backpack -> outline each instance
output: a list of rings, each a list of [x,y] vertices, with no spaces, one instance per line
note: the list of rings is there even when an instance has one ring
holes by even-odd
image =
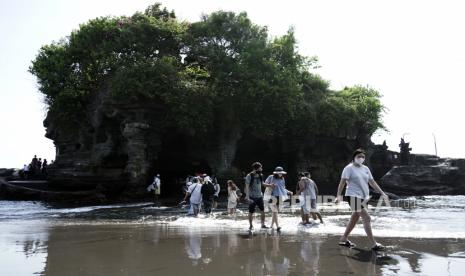
[[[215,193],[215,188],[213,184],[214,183],[208,182],[207,183],[202,185],[201,191],[202,195],[202,198],[207,199],[212,199]]]
[[[248,183],[250,188],[251,184],[252,186],[252,181],[256,178],[252,177],[253,172],[251,172],[247,175],[250,176],[250,182]],[[257,174],[259,175],[260,182],[263,183],[263,174],[259,173],[261,174]]]

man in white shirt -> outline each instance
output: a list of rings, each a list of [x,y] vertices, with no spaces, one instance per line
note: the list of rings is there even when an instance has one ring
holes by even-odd
[[[157,174],[154,178],[153,182],[147,187],[147,191],[150,192],[152,192],[153,190],[154,196],[154,203],[157,205],[159,205],[159,199],[161,191],[161,185],[160,174]]]
[[[199,180],[198,178],[194,178],[192,182],[193,182],[188,188],[186,195],[183,202],[186,202],[189,197],[190,204],[190,207],[194,216],[196,216],[199,214],[202,201],[201,191],[202,185]]]

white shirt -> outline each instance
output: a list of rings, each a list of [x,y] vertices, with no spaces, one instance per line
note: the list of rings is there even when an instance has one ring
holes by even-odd
[[[160,178],[156,177],[154,179],[154,183],[157,189],[160,188],[161,184]]]
[[[305,190],[302,191],[301,194],[307,197],[307,196],[311,199],[315,199],[317,198],[316,191],[316,185],[314,181],[308,178],[306,178],[303,180],[305,184]]]
[[[232,190],[229,186],[228,188],[228,201],[232,203],[236,203],[237,201],[238,196],[237,195],[236,190]]]
[[[217,184],[215,184],[215,194],[213,195],[218,196],[220,192],[220,186],[217,182]]]
[[[367,199],[369,196],[369,181],[374,179],[370,170],[366,165],[357,166],[352,163],[344,168],[341,178],[343,179],[347,179],[347,186],[345,195],[359,198],[363,199]]]
[[[198,183],[197,183],[190,185],[188,188],[188,192],[190,195],[190,202],[193,204],[200,204],[201,202],[201,188],[202,184]]]

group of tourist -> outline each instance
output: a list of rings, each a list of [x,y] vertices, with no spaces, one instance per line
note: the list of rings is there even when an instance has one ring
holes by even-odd
[[[182,204],[186,203],[189,199],[189,210],[187,214],[197,216],[201,210],[201,206],[203,203],[203,209],[207,215],[211,214],[212,209],[217,207],[219,196],[220,190],[220,186],[217,181],[215,177],[211,177],[206,174],[201,174],[197,176],[189,176],[186,180],[186,187],[184,199],[181,203]]]
[[[371,219],[366,207],[369,199],[369,189],[370,185],[385,200],[390,200],[375,181],[369,168],[363,164],[365,160],[365,152],[361,149],[357,149],[353,154],[351,162],[343,170],[335,203],[338,204],[343,200],[348,202],[352,211],[351,217],[344,233],[340,239],[339,246],[355,247],[348,237],[361,217],[364,229],[374,251],[384,250],[384,246],[376,242],[372,232]],[[265,207],[270,208],[272,213],[271,228],[280,231],[279,218],[278,214],[284,203],[293,193],[286,189],[285,177],[286,173],[282,167],[276,167],[273,173],[265,179],[262,173],[263,169],[259,162],[254,162],[252,166],[252,171],[245,176],[245,195],[244,199],[248,204],[249,230],[254,230],[253,219],[256,208],[260,210],[261,229],[270,229],[265,223]],[[192,177],[189,181],[183,203],[190,202],[189,214],[195,215],[199,214],[202,202],[206,214],[210,214],[212,205],[219,192],[219,183],[213,184],[212,179],[204,175],[199,177]],[[318,189],[309,172],[301,172],[296,192],[300,200],[302,216],[302,224],[309,224],[309,218],[318,219],[323,223],[322,215],[318,212],[317,201]],[[241,195],[239,190],[232,180],[228,180],[228,213],[233,215]],[[345,197],[341,195],[346,186]]]
[[[29,164],[24,164],[22,172],[24,178],[29,179],[30,177],[40,175],[46,177],[48,173],[47,172],[48,163],[47,159],[37,158],[37,155],[34,155],[34,156]]]
[[[265,209],[271,209],[272,216],[271,227],[272,229],[275,225],[278,232],[281,230],[278,217],[279,211],[282,210],[283,203],[294,193],[286,189],[285,175],[287,174],[282,167],[276,167],[273,173],[264,180],[262,172],[262,166],[259,162],[255,162],[252,166],[252,171],[245,178],[245,199],[249,204],[249,230],[253,230],[253,216],[258,206],[260,212],[261,226],[262,230],[270,228],[265,223]],[[317,198],[318,190],[314,181],[310,178],[311,176],[309,172],[303,172],[298,174],[300,178],[298,184],[297,195],[299,195],[299,200],[301,208],[302,218],[302,225],[310,224],[309,215],[312,215],[313,219],[319,218],[322,224],[323,220],[317,209]],[[263,193],[262,188],[265,189]]]

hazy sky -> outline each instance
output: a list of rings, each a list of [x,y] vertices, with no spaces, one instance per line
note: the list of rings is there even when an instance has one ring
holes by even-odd
[[[246,11],[254,23],[268,26],[271,35],[283,35],[290,26],[294,26],[301,54],[319,56],[321,68],[315,72],[331,82],[331,86],[336,89],[356,84],[369,85],[383,93],[383,103],[389,109],[383,120],[391,133],[382,132],[375,135],[372,140],[380,143],[385,139],[392,150],[398,150],[399,138],[405,134],[406,140],[411,142],[413,152],[434,154],[433,132],[436,136],[439,156],[465,157],[465,131],[461,124],[465,117],[463,76],[465,67],[464,4],[459,1],[396,0],[374,1],[339,0],[305,1],[289,0],[285,1],[199,0],[171,0],[162,2],[168,9],[174,9],[179,18],[197,22],[202,13],[209,13],[216,10]],[[36,79],[26,71],[41,46],[68,35],[82,23],[98,16],[113,15],[130,15],[157,1],[131,0],[82,0],[78,1],[54,0],[0,0],[0,167],[20,167],[31,159],[33,154],[53,160],[55,152],[53,142],[44,137],[45,131],[42,125],[46,109],[37,90]]]

